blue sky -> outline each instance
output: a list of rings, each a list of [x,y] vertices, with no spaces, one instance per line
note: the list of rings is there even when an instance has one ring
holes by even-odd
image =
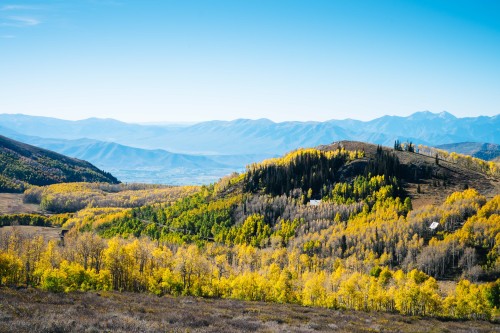
[[[125,1],[121,0],[9,1],[0,0],[0,112],[49,116],[67,119],[81,119],[90,117],[113,118],[132,122],[226,120],[241,118],[267,118],[277,121],[291,120],[372,119],[386,114],[404,116],[423,109],[438,112],[445,110],[459,117],[500,114],[500,1],[423,0],[407,1],[340,0],[318,1],[271,0],[193,1],[189,0]]]

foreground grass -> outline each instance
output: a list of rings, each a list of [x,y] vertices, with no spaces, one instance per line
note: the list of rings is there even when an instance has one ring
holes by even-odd
[[[99,292],[56,294],[33,289],[0,289],[0,332],[98,332],[102,331],[125,332],[329,332],[489,332],[500,332],[500,325],[481,321],[442,321],[435,319],[424,319],[384,313],[373,313],[342,311],[258,302],[251,302],[223,299],[202,299],[190,297],[158,297],[146,294],[110,292]]]

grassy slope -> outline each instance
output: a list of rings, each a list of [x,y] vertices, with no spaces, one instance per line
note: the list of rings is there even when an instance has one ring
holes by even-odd
[[[392,314],[343,311],[259,302],[249,302],[233,300],[203,299],[188,297],[158,297],[146,294],[120,293],[116,292],[55,294],[32,289],[0,289],[0,332],[93,332],[102,331],[125,332],[308,332],[439,332],[448,331],[457,333],[462,332],[491,332],[499,329],[495,324],[481,321],[442,321],[435,319],[408,317]]]
[[[12,232],[16,232],[22,235],[29,237],[37,237],[41,236],[47,241],[53,240],[58,241],[60,240],[61,232],[61,228],[57,227],[44,227],[23,225],[21,226],[4,226],[0,228],[0,237],[2,237],[2,234],[9,234]]]

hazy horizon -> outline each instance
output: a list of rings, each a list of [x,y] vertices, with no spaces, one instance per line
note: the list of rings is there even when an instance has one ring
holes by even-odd
[[[49,118],[67,121],[83,121],[92,119],[107,120],[112,120],[130,124],[145,125],[164,126],[171,125],[188,126],[206,122],[216,121],[227,122],[231,122],[241,120],[249,120],[251,121],[266,120],[276,123],[296,122],[307,123],[318,123],[332,121],[347,121],[349,120],[367,122],[375,120],[385,116],[394,117],[409,117],[413,115],[427,112],[438,116],[445,113],[457,118],[472,118],[480,116],[493,117],[500,115],[500,114],[469,116],[461,117],[447,111],[434,112],[427,110],[417,111],[404,115],[391,115],[389,114],[366,119],[348,118],[334,118],[323,120],[300,120],[290,119],[278,121],[268,118],[244,118],[222,119],[213,119],[194,121],[185,121],[181,120],[177,121],[164,121],[162,120],[142,122],[132,121],[128,121],[116,118],[93,116],[85,118],[79,118],[57,117],[24,113],[10,113],[6,112],[0,113],[0,115],[10,115],[17,116],[15,115],[34,117],[40,117]]]

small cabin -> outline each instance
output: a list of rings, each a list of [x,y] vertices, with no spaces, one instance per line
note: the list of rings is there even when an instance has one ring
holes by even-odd
[[[437,222],[432,222],[430,226],[429,225],[429,229],[432,231],[434,231],[441,225]]]
[[[310,200],[309,204],[311,205],[309,206],[319,206],[321,204],[321,200]]]

